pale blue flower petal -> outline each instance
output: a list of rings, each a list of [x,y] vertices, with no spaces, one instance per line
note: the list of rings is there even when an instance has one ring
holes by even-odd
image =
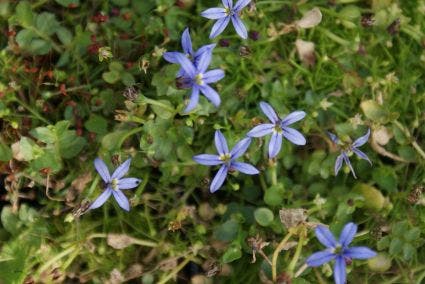
[[[298,121],[303,119],[306,115],[307,114],[303,111],[294,111],[283,118],[281,124],[283,127],[288,126]]]
[[[197,67],[200,56],[201,55],[205,52],[209,52],[211,53],[214,48],[215,48],[216,44],[208,44],[210,45],[205,45],[198,49],[195,53],[194,58],[194,63]]]
[[[98,208],[104,204],[108,199],[112,193],[112,189],[108,187],[103,191],[103,193],[99,195],[95,201],[90,205],[89,209],[94,209]]]
[[[340,235],[339,242],[343,247],[347,247],[352,241],[357,231],[357,225],[351,222],[345,225]]]
[[[342,166],[344,158],[343,159],[343,154],[340,154],[337,158],[335,164],[334,171],[335,169],[335,176],[337,175]]]
[[[210,84],[208,83],[214,83],[222,79],[225,75],[224,71],[220,69],[213,69],[215,70],[211,70],[204,73],[203,78],[204,83]]]
[[[201,154],[193,157],[193,160],[198,163],[203,165],[212,166],[216,165],[223,164],[223,163],[222,159],[221,161],[218,155],[205,154]]]
[[[184,113],[187,113],[194,109],[198,104],[199,100],[199,92],[200,92],[199,88],[195,85],[192,87],[192,91],[191,96],[189,102],[184,111]]]
[[[277,156],[280,151],[282,143],[282,134],[274,132],[272,136],[271,137],[269,144],[269,158],[273,158]]]
[[[197,67],[197,73],[205,73],[212,59],[212,53],[211,51],[207,51],[203,53],[202,53],[197,60],[196,69]]]
[[[251,0],[238,0],[233,9],[235,12],[239,12],[251,2]]]
[[[141,180],[137,178],[123,178],[118,181],[118,186],[119,190],[131,189],[136,187],[140,184]]]
[[[233,147],[233,148],[230,153],[231,157],[231,160],[234,160],[238,158],[244,154],[247,150],[251,142],[251,138],[245,138],[241,140]]]
[[[222,165],[212,181],[210,187],[210,192],[213,193],[217,191],[222,185],[226,177],[228,172],[228,168],[226,165]]]
[[[210,39],[214,38],[223,32],[223,31],[227,26],[230,20],[230,18],[231,17],[227,16],[226,17],[218,19],[216,23],[213,26],[209,37]]]
[[[105,183],[108,183],[111,179],[109,171],[104,161],[99,158],[96,158],[94,161],[94,165],[97,171]]]
[[[191,39],[189,31],[189,28],[186,28],[182,34],[181,43],[184,53],[191,55],[193,55],[193,52]]]
[[[209,85],[205,84],[199,86],[200,90],[209,101],[216,107],[217,107],[220,105],[221,101],[219,94],[211,87]]]
[[[239,162],[232,162],[231,164],[231,168],[234,169],[235,169],[245,174],[252,175],[259,174],[259,171],[253,166],[247,163]]]
[[[294,144],[297,145],[304,145],[306,144],[306,140],[305,138],[299,131],[292,128],[286,127],[282,127],[283,133],[282,133],[284,137]]]
[[[114,172],[111,177],[111,179],[121,179],[129,170],[130,165],[131,161],[131,158],[129,158],[117,168]]]
[[[325,250],[324,251],[320,251],[312,254],[312,255],[307,258],[306,262],[308,266],[312,267],[316,267],[321,265],[330,261],[336,257],[337,256],[329,251]]]
[[[248,37],[247,30],[244,24],[241,20],[237,14],[236,14],[231,17],[232,23],[237,33],[241,38],[245,39]]]
[[[252,137],[261,137],[266,135],[272,133],[275,126],[274,124],[261,124],[256,126],[247,133],[247,136]]]
[[[174,57],[177,61],[177,63],[181,65],[181,66],[188,75],[190,78],[194,78],[196,75],[196,69],[192,62],[183,54],[181,53],[176,53],[175,52]]]
[[[327,132],[328,135],[333,143],[338,144],[339,142],[339,138],[334,134],[330,132]]]
[[[322,244],[328,248],[335,248],[337,244],[337,243],[333,235],[328,228],[322,225],[318,225],[315,230],[315,233],[317,238]]]
[[[350,247],[352,248],[345,249],[343,255],[345,257],[347,257],[353,259],[368,259],[376,256],[378,254],[377,253],[370,249],[366,247]]]
[[[179,59],[178,61],[179,56],[183,56],[186,57],[185,55],[179,52],[166,52],[163,54],[163,58],[170,63],[177,64],[179,64]]]
[[[219,154],[220,155],[224,155],[228,153],[229,153],[227,142],[224,136],[221,132],[220,130],[216,130],[215,135],[215,144],[217,151]]]
[[[334,268],[334,276],[335,284],[345,284],[346,282],[346,265],[344,257],[340,256],[338,256],[335,261]]]
[[[262,111],[268,118],[272,123],[276,124],[279,120],[279,118],[277,114],[271,105],[265,102],[260,102],[260,107]]]
[[[363,136],[362,136],[353,142],[352,146],[356,148],[361,146],[365,144],[368,140],[370,135],[370,129],[368,129],[367,133]]]
[[[130,206],[129,202],[127,198],[122,191],[118,190],[112,190],[112,193],[119,206],[123,209],[127,211],[130,211]]]
[[[226,10],[223,8],[211,8],[206,10],[201,13],[201,16],[210,19],[218,19],[223,18],[227,16],[226,14]]]
[[[343,158],[345,162],[350,169],[350,170],[352,173],[355,179],[356,178],[357,178],[355,174],[354,170],[348,157],[346,153],[344,152],[343,153],[342,152]]]
[[[358,157],[367,161],[372,165],[372,163],[366,154],[360,150],[356,148],[352,148],[352,150]]]
[[[222,0],[222,3],[224,7],[232,9],[233,7],[233,0]]]

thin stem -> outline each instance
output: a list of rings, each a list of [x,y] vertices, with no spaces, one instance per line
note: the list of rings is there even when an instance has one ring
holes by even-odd
[[[137,133],[143,130],[143,127],[139,127],[134,129],[133,129],[125,134],[123,136],[119,142],[117,146],[118,149],[120,149],[125,140],[132,135]]]
[[[288,270],[291,276],[292,276],[297,262],[300,256],[302,249],[304,241],[305,236],[304,233],[300,233],[300,235],[295,253],[288,267]]]
[[[272,185],[277,185],[277,164],[276,162],[272,165],[271,170],[271,179]]]
[[[280,251],[282,251],[288,241],[292,235],[292,234],[293,233],[289,232],[278,245],[275,250],[273,254],[272,261],[272,276],[273,282],[276,282],[277,276],[276,268],[277,264],[277,259],[279,255]]]
[[[171,279],[181,270],[186,266],[186,264],[190,262],[193,258],[193,256],[188,256],[188,257],[176,267],[167,275],[161,280],[157,283],[160,284],[164,284],[166,283]]]
[[[20,105],[26,109],[38,119],[42,121],[47,124],[51,124],[48,120],[42,117],[38,112],[23,101],[16,97],[12,100],[14,100],[20,104]]]

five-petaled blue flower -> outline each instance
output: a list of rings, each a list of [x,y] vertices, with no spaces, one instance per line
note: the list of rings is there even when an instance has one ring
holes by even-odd
[[[192,43],[190,35],[189,30],[190,29],[186,28],[183,33],[181,39],[181,43],[183,51],[183,53],[177,52],[165,52],[163,55],[164,59],[171,63],[175,64],[179,64],[175,56],[177,54],[182,54],[189,58],[195,65],[195,66],[198,64],[200,56],[202,53],[207,52],[211,53],[214,48],[217,44],[213,44],[205,45],[200,48],[195,52],[193,50]],[[184,70],[181,68],[177,74],[177,78],[185,75]]]
[[[239,36],[246,40],[247,36],[247,30],[243,22],[241,21],[240,16],[241,10],[251,2],[251,0],[238,0],[236,4],[233,7],[233,0],[222,0],[223,8],[212,8],[208,9],[201,13],[202,16],[209,19],[213,19],[218,21],[213,25],[210,35],[210,38],[214,38],[220,34],[225,29],[229,22],[231,20],[234,27]]]
[[[127,211],[131,210],[129,202],[127,198],[121,190],[130,189],[137,187],[140,184],[141,180],[136,178],[122,178],[128,172],[131,162],[131,158],[128,159],[123,163],[110,175],[108,168],[104,162],[100,158],[96,158],[94,162],[95,167],[97,171],[105,183],[106,184],[104,192],[92,203],[89,209],[94,209],[99,207],[103,205],[112,194],[121,208]]]
[[[180,53],[174,53],[173,57],[177,63],[181,65],[184,75],[178,79],[180,84],[181,88],[192,88],[192,93],[188,104],[184,112],[188,112],[197,106],[199,99],[199,93],[202,92],[208,100],[212,102],[217,107],[220,105],[221,101],[219,94],[211,87],[210,88],[209,83],[213,83],[221,80],[224,76],[224,71],[220,69],[215,69],[208,71],[206,71],[212,59],[212,53],[207,51],[202,53],[199,57],[199,59],[196,64],[192,63],[186,56]]]
[[[219,155],[203,154],[197,155],[193,157],[193,160],[200,164],[205,165],[211,166],[218,165],[222,165],[212,181],[210,187],[210,192],[213,193],[219,189],[222,185],[229,171],[237,170],[243,173],[251,175],[258,174],[259,172],[255,167],[247,163],[237,162],[236,159],[243,155],[248,148],[251,142],[251,138],[245,138],[239,141],[233,148],[229,153],[229,151],[226,139],[218,129],[215,133],[215,144],[217,151]]]
[[[344,226],[338,242],[336,241],[333,235],[327,227],[320,225],[316,227],[315,232],[317,238],[326,248],[325,250],[312,254],[306,261],[307,265],[311,267],[316,267],[335,259],[334,270],[334,279],[336,284],[346,284],[346,262],[350,263],[352,259],[368,259],[376,256],[377,253],[366,247],[347,247],[352,241],[357,231],[357,225],[353,223],[349,223]]]
[[[370,135],[370,129],[368,129],[367,133],[356,140],[352,144],[346,145],[340,145],[342,144],[337,136],[329,132],[328,134],[333,143],[341,146],[341,154],[337,158],[335,164],[335,175],[337,175],[342,166],[343,162],[344,161],[351,171],[354,177],[357,178],[355,174],[354,170],[349,159],[349,155],[351,155],[351,153],[355,153],[358,157],[367,161],[372,165],[372,163],[364,152],[361,151],[357,148],[363,145],[367,142]]]
[[[247,136],[252,137],[261,137],[271,133],[273,133],[270,140],[269,145],[269,158],[274,158],[279,152],[281,148],[282,140],[282,136],[284,137],[294,144],[299,145],[306,145],[306,140],[302,134],[298,131],[288,126],[304,118],[306,114],[304,111],[295,111],[291,113],[285,117],[281,119],[273,108],[268,103],[264,102],[260,102],[260,107],[262,111],[269,119],[271,123],[261,124],[255,127],[247,133]]]

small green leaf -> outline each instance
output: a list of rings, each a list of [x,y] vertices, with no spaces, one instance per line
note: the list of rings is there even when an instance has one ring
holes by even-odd
[[[257,208],[254,213],[255,220],[262,226],[269,226],[272,222],[274,218],[273,212],[270,209],[266,208]]]
[[[394,256],[398,255],[402,252],[403,246],[404,245],[403,241],[398,238],[394,238],[393,240],[392,238],[389,248],[389,253]]]
[[[10,148],[6,145],[1,142],[0,143],[0,161],[8,161],[12,159],[12,152]]]
[[[20,1],[18,5],[16,7],[16,18],[17,20],[21,25],[25,27],[32,26],[34,22],[34,14],[31,7],[30,3],[27,1]]]
[[[56,134],[52,129],[53,128],[45,127],[37,127],[30,132],[33,137],[34,137],[40,141],[47,144],[51,144],[55,143],[57,139]]]
[[[107,132],[107,121],[103,117],[96,115],[91,115],[84,125],[86,129],[97,134],[103,135],[104,134]]]
[[[130,73],[126,72],[123,72],[121,75],[121,80],[125,86],[126,85],[128,87],[135,85],[135,80],[134,76]]]
[[[51,50],[52,47],[50,43],[44,40],[40,39],[36,39],[32,40],[28,49],[29,52],[34,55],[43,55],[48,54]]]
[[[75,157],[84,147],[86,144],[86,140],[82,137],[77,136],[74,130],[68,130],[70,131],[66,131],[63,135],[59,136],[58,144],[59,144],[60,153],[61,157],[65,158],[66,159]]]
[[[113,84],[119,81],[120,79],[120,73],[117,71],[110,71],[108,72],[104,72],[102,75],[102,77],[107,83],[112,84]]]
[[[397,176],[394,169],[390,167],[382,166],[373,169],[373,180],[383,189],[389,192],[393,192],[397,191]]]
[[[411,228],[404,236],[405,240],[409,242],[413,242],[417,241],[420,237],[421,231],[419,228]]]
[[[242,253],[241,248],[239,244],[232,244],[226,251],[223,256],[222,259],[223,263],[229,263],[234,261],[242,257]]]
[[[10,233],[10,234],[15,235],[19,232],[19,228],[21,227],[21,224],[19,220],[18,215],[13,213],[11,207],[9,206],[4,206],[1,212],[1,222],[4,229]]]
[[[403,257],[405,261],[408,261],[412,259],[416,253],[416,249],[415,248],[412,244],[409,243],[405,243],[403,247]]]
[[[283,200],[284,189],[283,184],[277,184],[279,185],[275,185],[267,189],[264,195],[264,201],[267,205],[272,206],[278,206],[282,204]]]
[[[373,121],[382,123],[386,123],[388,119],[388,111],[386,111],[383,107],[373,100],[366,100],[368,101],[363,101],[360,105],[366,117],[372,120]]]
[[[219,240],[224,241],[231,241],[235,239],[238,233],[239,229],[239,224],[234,220],[229,220],[219,226],[214,232],[214,237]]]
[[[42,14],[37,15],[36,22],[36,27],[39,32],[45,35],[50,36],[54,34],[57,30],[59,28],[59,24],[54,14],[46,12],[40,13]]]
[[[174,113],[174,108],[172,104],[169,101],[165,100],[155,100],[156,103],[151,105],[151,107],[155,114],[159,116],[160,118],[165,119],[169,119],[173,117]]]
[[[56,34],[61,42],[65,45],[67,45],[71,44],[73,37],[72,33],[66,28],[62,27],[59,27],[56,32]]]
[[[109,133],[103,137],[101,144],[102,144],[102,148],[107,149],[105,150],[111,151],[117,149],[119,146],[119,144],[124,134],[128,132],[126,131],[120,130],[122,131],[117,131],[110,133]]]

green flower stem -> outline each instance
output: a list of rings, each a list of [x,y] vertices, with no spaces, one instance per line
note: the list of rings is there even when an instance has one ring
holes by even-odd
[[[277,259],[279,255],[279,254],[282,250],[292,235],[292,232],[289,232],[278,245],[275,250],[273,254],[272,261],[272,278],[273,282],[276,282],[277,276],[276,268],[277,264]]]
[[[291,276],[292,276],[296,265],[301,253],[305,237],[305,236],[304,232],[301,232],[300,235],[295,253],[288,267],[288,271]]]
[[[271,167],[270,171],[271,177],[271,182],[273,186],[276,185],[277,185],[277,162],[275,162]]]

